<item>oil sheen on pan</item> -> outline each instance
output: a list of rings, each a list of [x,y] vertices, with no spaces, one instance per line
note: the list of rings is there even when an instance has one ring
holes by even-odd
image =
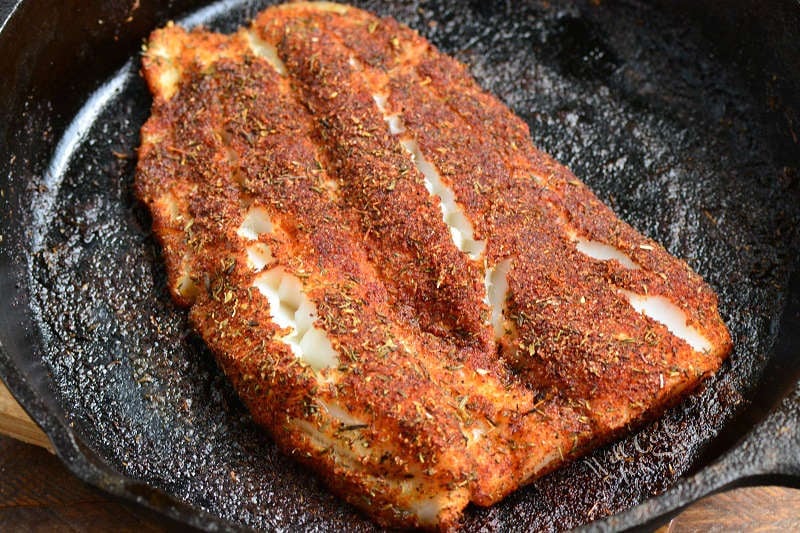
[[[491,505],[519,487],[660,413],[718,368],[733,346],[711,289],[683,262],[624,223],[567,169],[532,145],[527,125],[472,80],[466,68],[396,21],[335,3],[297,3],[267,8],[249,26],[229,35],[171,25],[153,32],[143,57],[143,71],[154,98],[151,116],[144,126],[134,189],[153,214],[153,228],[163,248],[172,296],[189,309],[190,318],[254,417],[286,453],[313,468],[335,492],[385,526],[453,528],[467,504]]]

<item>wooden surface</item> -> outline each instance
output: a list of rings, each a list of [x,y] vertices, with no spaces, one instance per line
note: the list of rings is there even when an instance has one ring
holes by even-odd
[[[0,433],[13,437],[24,442],[34,444],[52,450],[51,442],[42,431],[28,416],[15,400],[1,380],[0,383]]]
[[[678,532],[685,533],[745,531],[750,532],[766,532],[770,531],[791,532],[800,532],[800,490],[769,487],[752,487],[736,489],[705,498],[695,503],[658,532]]]
[[[55,455],[38,446],[27,444],[9,437],[0,436],[0,532],[87,532],[104,531],[145,533],[173,531],[183,528],[146,509],[114,498],[84,483],[70,473]]]
[[[115,498],[86,484],[73,476],[48,449],[50,441],[16,403],[0,381],[0,432],[16,438],[0,436],[0,532],[71,532],[98,531],[163,532],[189,529],[139,506]],[[659,529],[657,533],[678,533],[744,531],[800,531],[800,490],[777,487],[755,487],[732,490],[697,501],[667,525]]]

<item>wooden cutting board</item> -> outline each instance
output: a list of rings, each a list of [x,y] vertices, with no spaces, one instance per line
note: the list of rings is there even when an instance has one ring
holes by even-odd
[[[800,490],[769,486],[737,489],[702,499],[691,506],[667,525],[659,529],[656,533],[723,531],[800,531]],[[10,436],[22,441],[40,446],[53,453],[52,444],[44,433],[27,415],[15,400],[3,383],[0,380],[0,433]],[[3,494],[2,487],[3,480],[0,476],[0,494]],[[120,505],[112,501],[108,501],[109,506]],[[19,523],[20,528],[26,524]],[[102,501],[98,505],[106,505]]]
[[[40,446],[45,448],[52,452],[53,450],[52,445],[49,439],[45,434],[29,417],[16,401],[1,380],[0,382],[0,433],[7,435],[22,441]]]

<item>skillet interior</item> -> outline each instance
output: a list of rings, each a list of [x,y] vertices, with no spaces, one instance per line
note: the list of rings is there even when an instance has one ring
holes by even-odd
[[[151,505],[202,526],[230,522],[266,528],[294,526],[322,530],[371,530],[371,525],[327,493],[313,477],[277,452],[251,421],[198,337],[187,331],[185,313],[171,304],[145,210],[134,201],[130,192],[139,127],[149,112],[149,97],[137,73],[137,40],[175,14],[189,11],[188,2],[156,6],[111,2],[97,10],[63,8],[44,21],[39,40],[24,34],[45,3],[24,2],[2,31],[3,72],[14,72],[3,82],[2,149],[2,292],[0,372],[31,413],[53,437],[60,456],[81,476],[116,493],[149,500]],[[673,485],[680,476],[702,469],[730,447],[743,429],[761,418],[759,411],[742,411],[770,359],[799,246],[800,195],[797,146],[792,138],[795,103],[781,98],[788,78],[756,85],[682,15],[633,1],[605,5],[595,2],[422,3],[400,1],[355,3],[413,25],[443,50],[470,64],[477,79],[530,123],[534,142],[568,165],[626,220],[686,260],[718,290],[721,313],[732,331],[737,351],[708,385],[657,421],[522,490],[491,509],[470,509],[464,526],[467,530],[568,528],[621,511]],[[256,2],[222,2],[223,14],[209,9],[192,18],[229,32],[263,6]],[[799,365],[787,357],[765,377],[795,384]],[[761,386],[759,401],[771,406],[786,392]]]

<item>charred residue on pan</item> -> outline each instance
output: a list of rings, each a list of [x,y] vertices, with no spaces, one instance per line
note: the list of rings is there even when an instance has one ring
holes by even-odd
[[[797,244],[798,207],[787,193],[797,160],[770,150],[762,125],[752,120],[760,111],[734,73],[708,55],[702,38],[674,17],[637,2],[616,5],[579,2],[476,3],[468,10],[458,1],[434,4],[365,2],[358,5],[411,24],[444,50],[469,64],[481,84],[499,96],[530,124],[534,142],[569,166],[627,221],[686,260],[718,290],[722,312],[735,338],[736,350],[730,362],[699,391],[659,420],[516,493],[491,509],[471,509],[465,524],[467,529],[521,530],[570,527],[613,513],[664,490],[694,466],[694,460],[738,409],[765,364]],[[169,299],[159,256],[144,210],[134,202],[130,191],[139,127],[148,114],[149,101],[141,81],[133,76],[120,95],[112,99],[76,150],[59,189],[48,192],[55,203],[42,222],[45,239],[29,266],[48,366],[75,431],[120,473],[146,482],[218,516],[251,526],[370,530],[374,528],[327,493],[315,479],[277,452],[251,421],[201,341],[187,331],[186,317]],[[222,19],[208,20],[213,27],[230,30],[258,9],[246,1]]]

